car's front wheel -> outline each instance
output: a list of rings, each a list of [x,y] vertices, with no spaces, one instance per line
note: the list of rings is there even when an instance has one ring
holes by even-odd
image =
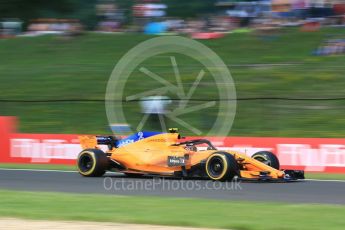
[[[205,167],[206,167],[206,172],[209,178],[213,180],[220,181],[232,180],[233,178],[239,174],[239,167],[237,162],[234,156],[226,152],[216,152],[208,157]]]
[[[279,160],[276,155],[275,156],[272,152],[266,151],[260,151],[251,156],[253,157],[252,158],[265,164],[271,167],[279,170],[280,166]]]
[[[102,150],[96,149],[84,149],[78,156],[77,161],[77,165],[79,173],[84,176],[89,177],[99,177],[104,175],[106,171],[109,167],[109,160],[107,156]]]

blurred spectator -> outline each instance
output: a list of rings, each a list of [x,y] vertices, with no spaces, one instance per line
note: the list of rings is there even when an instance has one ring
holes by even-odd
[[[229,31],[247,31],[245,30],[235,30],[239,27],[251,27],[271,29],[273,24],[281,26],[297,26],[304,25],[304,30],[313,30],[318,29],[309,19],[318,18],[320,26],[329,25],[343,25],[345,21],[345,0],[259,0],[255,1],[245,0],[241,1],[233,0],[198,1],[196,0],[185,2],[154,0],[121,1],[117,0],[96,0],[87,4],[82,1],[78,4],[68,4],[64,1],[67,9],[59,9],[53,4],[48,4],[51,9],[51,13],[46,13],[45,8],[36,2],[37,13],[31,12],[26,15],[20,15],[14,10],[9,14],[18,16],[28,25],[29,35],[52,34],[74,35],[82,33],[83,27],[80,21],[84,23],[87,28],[94,28],[98,31],[111,32],[123,31],[126,26],[127,31],[134,31],[152,34],[160,34],[168,32],[187,34],[193,37],[214,38],[214,33],[225,33]],[[2,36],[12,36],[21,30],[21,21],[16,19],[2,22],[0,28]],[[70,19],[58,19],[50,18],[38,19],[28,22],[28,18],[36,18],[40,15],[62,18],[79,18],[74,20]],[[182,8],[187,8],[188,14],[181,14]],[[265,25],[259,25],[262,20]]]
[[[55,19],[46,18],[42,19],[36,19],[31,21],[28,27],[28,31],[27,35],[34,36],[38,35],[51,34],[59,34],[63,35],[70,36],[78,35],[82,33],[83,28],[79,20],[73,19]]]
[[[333,40],[329,40],[325,41],[323,45],[319,47],[316,51],[313,52],[314,55],[321,56],[336,55],[345,54],[345,39],[331,39]]]
[[[124,23],[125,19],[123,10],[119,9],[118,7],[115,3],[115,1],[100,1],[96,6],[96,12],[98,19],[98,25],[96,30],[98,31],[109,32],[114,32],[119,31]]]
[[[307,16],[307,5],[306,0],[293,0],[291,8],[293,12],[294,17],[297,19],[305,19]]]
[[[20,34],[22,31],[22,21],[21,21],[18,19],[6,19],[0,22],[0,37],[6,38],[11,37],[13,37]]]
[[[147,34],[153,34],[151,35],[157,34],[161,34],[166,32],[167,30],[167,26],[165,22],[151,22],[149,23],[145,26],[144,31]]]
[[[175,32],[177,33],[182,32],[185,27],[185,20],[181,19],[174,19],[170,18],[166,20],[165,23],[167,27],[170,32]]]
[[[166,13],[167,5],[163,4],[158,0],[138,0],[136,4],[133,5],[132,9],[133,21],[135,25],[136,26],[137,26],[139,31],[144,31],[148,30],[146,28],[149,23],[163,21],[162,17],[166,16]]]

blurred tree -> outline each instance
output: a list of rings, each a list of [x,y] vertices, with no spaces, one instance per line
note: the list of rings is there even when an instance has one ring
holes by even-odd
[[[61,0],[57,1],[35,0],[1,0],[0,5],[0,14],[2,18],[19,18],[24,21],[27,21],[31,19],[40,17],[44,11],[48,11],[62,13],[66,13],[71,12],[76,8],[74,8],[76,0]]]
[[[72,18],[79,19],[89,29],[94,27],[97,23],[97,19],[95,7],[99,0],[61,0],[57,1],[41,0],[0,0],[0,18],[20,18],[24,23],[28,23],[30,19],[43,18]],[[161,3],[168,5],[167,16],[189,18],[212,13],[215,9],[215,0],[161,0]],[[143,1],[137,0],[108,0],[115,2],[119,8],[124,10],[126,17],[130,18],[133,4],[141,3]]]
[[[214,0],[162,0],[162,3],[166,4],[168,7],[167,12],[167,16],[180,17],[186,18],[199,16],[202,15],[206,14],[211,13],[215,10],[215,5],[216,1]]]

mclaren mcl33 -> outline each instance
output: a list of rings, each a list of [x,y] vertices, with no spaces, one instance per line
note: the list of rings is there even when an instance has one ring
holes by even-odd
[[[201,177],[207,178],[218,181],[229,181],[235,178],[253,180],[274,180],[289,181],[293,180],[304,179],[304,172],[299,170],[281,170],[278,158],[273,153],[266,151],[257,152],[250,157],[245,154],[235,151],[219,151],[209,140],[203,139],[184,141],[176,129],[170,129],[168,133],[148,132],[139,132],[127,137],[123,139],[118,139],[112,136],[80,136],[79,138],[83,151],[78,155],[77,164],[78,170],[81,175],[88,177],[94,177],[103,176],[106,171],[112,171],[124,173],[128,176],[136,177],[144,175],[152,175],[178,177],[190,177],[194,178]],[[101,145],[107,145],[107,151],[101,151]]]

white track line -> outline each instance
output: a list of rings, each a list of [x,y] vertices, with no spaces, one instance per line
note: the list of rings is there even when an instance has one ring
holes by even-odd
[[[4,168],[0,168],[0,170],[5,171],[26,171],[41,172],[58,172],[71,173],[75,173],[78,171],[62,170],[55,170],[51,169],[53,170],[47,169],[20,169]]]
[[[70,173],[78,173],[78,171],[77,170],[73,171],[69,170],[62,170],[46,169],[20,169],[4,168],[0,168],[0,171],[23,171],[40,172],[53,172]],[[121,174],[123,173],[111,172],[107,172],[107,174]]]

